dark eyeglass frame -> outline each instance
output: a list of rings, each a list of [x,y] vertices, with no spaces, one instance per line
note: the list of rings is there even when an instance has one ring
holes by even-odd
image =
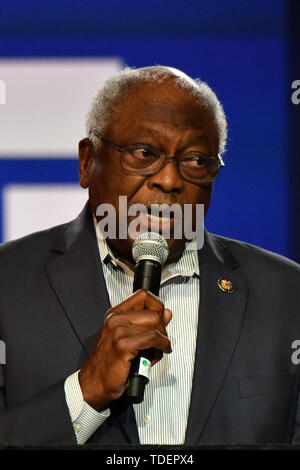
[[[92,133],[106,144],[112,148],[120,153],[120,163],[121,167],[130,173],[143,176],[147,176],[155,174],[159,171],[167,164],[168,160],[172,160],[176,165],[179,169],[180,174],[182,178],[190,182],[195,183],[209,183],[214,182],[217,178],[219,174],[221,168],[225,166],[225,164],[220,153],[216,157],[214,156],[198,155],[207,160],[212,159],[217,160],[219,164],[219,168],[215,177],[209,180],[204,181],[191,179],[182,174],[180,162],[184,161],[188,161],[195,160],[200,157],[194,156],[195,157],[180,158],[176,155],[172,156],[167,156],[164,152],[149,145],[143,144],[135,144],[127,146],[120,147],[108,140],[96,131],[92,131]],[[145,148],[151,148],[164,156],[161,166],[153,172],[149,172],[145,171],[141,172],[137,170],[130,170],[124,167],[122,159],[123,159],[125,153],[139,148],[143,148],[144,145]]]

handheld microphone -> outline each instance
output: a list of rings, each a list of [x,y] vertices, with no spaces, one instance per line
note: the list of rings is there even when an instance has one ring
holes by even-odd
[[[132,255],[135,262],[133,292],[141,289],[145,289],[158,296],[160,286],[162,265],[165,263],[169,253],[167,243],[163,236],[155,232],[146,232],[137,237],[132,248]],[[144,391],[146,384],[148,383],[151,369],[151,349],[141,351],[135,359],[133,359],[127,384],[127,388],[125,392],[127,403],[139,403],[143,401]]]

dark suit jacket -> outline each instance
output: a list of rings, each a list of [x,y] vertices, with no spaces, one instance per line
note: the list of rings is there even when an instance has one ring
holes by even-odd
[[[296,416],[299,387],[299,368],[291,362],[293,340],[300,339],[300,267],[293,262],[250,245],[206,233],[205,245],[199,252],[201,286],[196,358],[189,418],[185,444],[271,443],[300,441]],[[69,223],[0,246],[0,338],[6,342],[6,365],[2,367],[1,388],[0,444],[77,444],[64,396],[64,379],[83,365],[92,349],[105,312],[111,307],[104,280],[90,211],[88,204],[76,220]],[[120,400],[111,404],[112,415],[89,440],[86,444],[139,444],[138,434],[132,407],[126,408]],[[231,281],[236,289],[231,293],[223,292],[218,285],[218,280],[223,277]]]

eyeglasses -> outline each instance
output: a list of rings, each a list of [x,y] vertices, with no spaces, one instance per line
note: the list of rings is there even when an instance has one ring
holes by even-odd
[[[193,152],[185,154],[180,157],[176,156],[168,156],[162,151],[145,144],[137,144],[121,147],[117,146],[103,137],[100,133],[93,131],[93,134],[100,139],[106,144],[120,153],[120,164],[123,169],[133,174],[146,176],[154,174],[159,171],[167,164],[168,160],[172,160],[179,168],[179,171],[182,178],[190,182],[199,183],[207,183],[215,181],[219,174],[220,168],[226,166],[220,154],[216,157],[212,156],[207,156],[197,152]]]

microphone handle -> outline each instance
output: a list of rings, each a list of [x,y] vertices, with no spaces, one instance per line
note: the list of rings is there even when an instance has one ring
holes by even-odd
[[[134,274],[133,293],[140,289],[144,289],[158,296],[160,287],[161,275],[161,265],[159,262],[149,259],[141,259],[135,266]]]
[[[132,363],[125,393],[127,403],[139,403],[143,401],[144,391],[145,387],[148,382],[151,369],[152,349],[148,349],[140,352],[136,358],[132,360]],[[133,293],[140,289],[145,289],[158,296],[159,292],[161,277],[161,265],[159,262],[149,259],[143,259],[138,261],[135,267],[134,276]]]

